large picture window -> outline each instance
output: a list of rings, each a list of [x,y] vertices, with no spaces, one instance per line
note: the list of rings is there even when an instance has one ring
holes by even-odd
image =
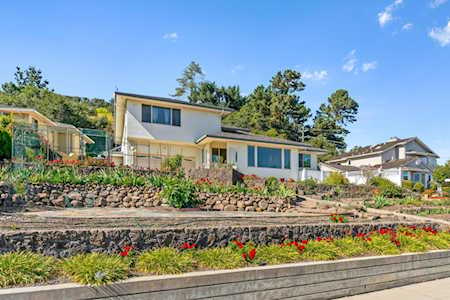
[[[149,123],[163,124],[168,125],[177,126],[181,126],[181,109],[175,109],[163,107],[146,105],[142,105],[142,122]]]
[[[299,153],[298,157],[299,159],[299,168],[311,168],[311,155],[309,154],[305,154]]]
[[[258,147],[257,150],[257,157],[258,167],[273,168],[282,168],[282,149],[270,148],[262,147]]]

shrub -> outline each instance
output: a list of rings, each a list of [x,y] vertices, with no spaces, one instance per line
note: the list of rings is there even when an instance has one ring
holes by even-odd
[[[159,275],[170,274],[177,274],[190,271],[194,268],[192,253],[188,252],[179,252],[172,248],[162,248],[142,253],[137,259],[136,264],[137,271]]]
[[[413,189],[414,183],[412,181],[408,180],[403,180],[402,183],[402,187],[406,189],[411,190]]]
[[[403,192],[402,188],[396,185],[396,184],[389,180],[385,178],[379,177],[381,176],[375,176],[377,177],[372,177],[369,181],[369,185],[376,186],[379,190],[379,195],[389,198],[400,198],[403,196]]]
[[[368,184],[373,186],[381,188],[389,186],[395,185],[393,182],[385,178],[379,176],[375,176],[375,177],[370,178]]]
[[[304,250],[301,254],[302,258],[310,260],[329,260],[337,258],[339,254],[339,250],[333,242],[327,241],[311,241],[307,243]]]
[[[163,189],[161,192],[161,196],[168,201],[169,205],[176,208],[185,208],[196,207],[200,202],[196,194],[196,186],[189,180],[181,178],[173,177],[166,177],[163,184]]]
[[[7,253],[0,255],[0,288],[18,285],[28,285],[44,281],[50,279],[57,266],[55,259],[38,254],[27,252],[16,252],[12,253]]]
[[[334,186],[345,185],[349,184],[349,182],[347,178],[342,174],[337,172],[331,172],[328,177],[325,178],[324,183],[330,185]]]
[[[298,181],[297,184],[299,189],[304,191],[306,195],[307,194],[313,194],[315,191],[318,185],[318,183],[315,179],[311,178],[309,178],[302,181]]]
[[[230,269],[242,267],[245,265],[245,262],[239,254],[235,251],[229,248],[212,248],[210,249],[200,250],[194,254],[199,267],[207,269],[214,269],[212,270],[221,269]]]
[[[413,187],[413,191],[422,193],[425,189],[425,188],[423,184],[419,182],[416,182]]]
[[[263,246],[258,248],[258,262],[262,263],[273,264],[278,264],[291,263],[299,260],[300,258],[299,253],[296,247],[292,246],[269,245],[267,246]]]
[[[81,284],[96,285],[105,284],[128,278],[129,272],[129,265],[126,260],[123,259],[119,256],[115,256],[99,253],[92,253],[88,254],[83,254],[77,255],[65,260],[62,264],[62,272],[72,280]]]
[[[338,252],[340,257],[346,257],[359,256],[364,254],[368,252],[367,248],[366,248],[364,239],[363,238],[351,237],[346,237],[338,239],[337,239],[333,241],[334,245],[340,250]]]
[[[273,177],[267,177],[265,181],[265,188],[267,192],[267,193],[271,194],[276,192],[279,188],[280,187],[280,183],[277,178]]]
[[[162,163],[162,169],[167,171],[174,172],[181,170],[183,158],[181,155],[174,155],[176,156],[166,158]]]
[[[384,196],[382,195],[378,195],[373,198],[374,202],[374,207],[378,209],[382,208],[386,206],[390,206],[394,204],[388,199]]]

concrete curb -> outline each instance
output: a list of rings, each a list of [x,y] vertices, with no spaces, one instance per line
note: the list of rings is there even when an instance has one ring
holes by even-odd
[[[355,258],[329,262],[311,262],[272,266],[256,267],[233,270],[196,272],[179,275],[138,277],[106,286],[95,287],[83,286],[76,284],[61,284],[48,286],[4,289],[0,291],[0,300],[12,300],[101,299],[119,298],[124,299],[223,299],[278,299],[282,298],[297,299],[330,299],[363,293],[441,278],[450,277],[450,250],[414,254],[407,254],[392,256]]]

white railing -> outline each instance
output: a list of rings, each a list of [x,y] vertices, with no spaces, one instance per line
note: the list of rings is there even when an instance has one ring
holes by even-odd
[[[303,168],[304,169],[299,169],[298,180],[314,179],[320,182],[321,182],[328,176],[330,172],[325,171],[321,170],[315,170]]]

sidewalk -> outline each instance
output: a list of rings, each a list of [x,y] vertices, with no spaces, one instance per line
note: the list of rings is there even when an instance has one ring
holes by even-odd
[[[375,292],[348,297],[338,299],[345,300],[377,300],[381,299],[386,300],[397,300],[401,299],[410,300],[446,300],[450,299],[450,278],[436,280],[391,289]]]

